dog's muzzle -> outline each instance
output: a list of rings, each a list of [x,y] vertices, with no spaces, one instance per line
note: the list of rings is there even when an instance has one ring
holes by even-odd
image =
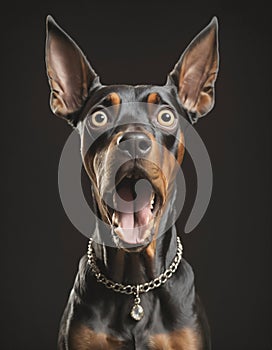
[[[127,247],[136,246],[145,246],[150,243],[154,234],[154,227],[162,206],[164,199],[164,181],[162,181],[163,176],[161,170],[152,160],[152,142],[146,133],[135,131],[125,133],[118,138],[117,143],[116,152],[111,156],[116,157],[116,163],[118,163],[118,155],[126,161],[121,164],[116,174],[107,174],[108,178],[111,178],[110,187],[104,189],[102,193],[108,216],[111,220],[113,229],[113,233],[118,244]]]

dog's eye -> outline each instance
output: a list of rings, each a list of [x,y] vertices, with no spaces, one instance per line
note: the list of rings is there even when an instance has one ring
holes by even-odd
[[[172,126],[174,124],[175,120],[176,119],[174,114],[171,110],[167,109],[164,109],[159,112],[157,119],[160,125],[168,127]]]
[[[108,119],[107,114],[102,111],[98,111],[92,114],[92,116],[91,121],[92,119],[92,124],[97,127],[99,127],[103,126],[107,123]]]

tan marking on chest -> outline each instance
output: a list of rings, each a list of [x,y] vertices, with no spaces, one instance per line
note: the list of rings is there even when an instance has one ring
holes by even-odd
[[[101,332],[97,333],[93,331],[85,325],[76,325],[71,328],[69,339],[69,349],[74,350],[115,350],[122,349],[123,342],[111,336]]]
[[[183,328],[183,329],[169,333],[163,334],[157,334],[150,337],[149,346],[151,350],[202,350],[200,338],[197,332],[189,328]]]

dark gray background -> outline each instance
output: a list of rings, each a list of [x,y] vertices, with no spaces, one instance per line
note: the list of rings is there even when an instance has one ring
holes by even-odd
[[[80,1],[71,3],[48,0],[31,4],[26,2],[8,2],[1,16],[1,66],[3,163],[1,170],[3,177],[1,235],[1,349],[55,350],[59,321],[75,275],[79,258],[86,250],[87,239],[76,231],[65,214],[59,199],[57,180],[58,162],[63,145],[71,130],[65,122],[51,115],[48,102],[49,93],[44,62],[45,16],[50,13],[81,46],[105,84],[118,83],[149,83],[164,84],[166,76],[187,44],[210,20],[213,15],[218,15],[220,28],[220,72],[216,87],[216,105],[213,111],[195,126],[209,150],[214,172],[214,185],[212,199],[205,217],[194,232],[183,236],[185,256],[194,268],[197,288],[206,308],[212,330],[213,350],[272,350],[271,314],[271,92],[269,76],[271,61],[271,23],[269,10],[259,0],[257,4],[243,6],[229,1],[212,3],[202,1],[200,5],[192,1],[166,2],[132,2]],[[184,163],[184,170],[193,194],[194,181],[190,181],[190,175],[193,170],[187,156]],[[178,223],[181,233],[192,202],[189,196],[187,207]]]

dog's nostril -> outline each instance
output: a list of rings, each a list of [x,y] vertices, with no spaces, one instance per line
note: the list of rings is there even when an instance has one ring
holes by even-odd
[[[151,146],[151,142],[148,140],[141,140],[139,141],[139,145],[138,145],[140,150],[143,151],[147,151],[149,150]]]
[[[117,144],[119,149],[124,150],[126,150],[128,147],[129,145],[124,141],[128,141],[126,139],[122,138],[121,138],[117,140]]]

